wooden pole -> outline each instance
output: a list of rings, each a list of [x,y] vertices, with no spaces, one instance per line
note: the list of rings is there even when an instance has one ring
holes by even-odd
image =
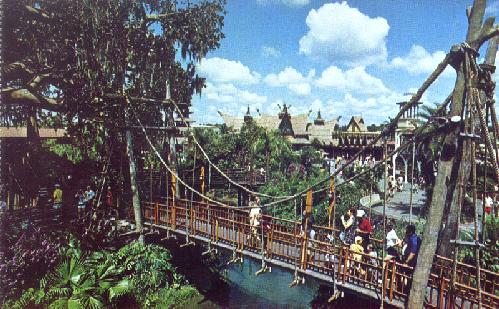
[[[455,179],[451,179],[451,176],[456,169],[455,162],[456,154],[459,160],[459,155],[455,150],[456,139],[459,137],[461,127],[457,126],[446,135],[442,146],[443,151],[438,163],[438,169],[424,232],[416,266],[413,275],[412,285],[407,304],[408,308],[422,308],[424,305],[424,301],[431,269],[429,266],[432,262],[438,245],[438,235],[441,229],[444,211],[449,200],[453,199],[452,195],[459,195],[461,190],[454,190],[449,186],[449,182],[455,182]],[[486,0],[474,0],[472,7],[467,10],[468,16],[468,30],[466,38],[466,42],[473,49],[478,51],[484,42],[488,40],[493,34],[493,20],[489,19],[484,23],[483,20],[486,4]],[[457,76],[449,116],[462,116],[467,76],[462,62],[456,64],[456,68]],[[456,46],[454,50],[464,55],[464,58],[475,58],[471,53]],[[465,164],[467,160],[462,159],[461,163]]]
[[[384,141],[383,158],[385,159],[384,166],[384,185],[383,208],[383,234],[382,259],[382,274],[385,274],[386,268],[386,264],[384,260],[385,250],[386,227],[386,214],[387,192],[387,183],[388,171],[388,167],[386,159],[387,155],[387,138],[385,138]],[[385,292],[385,282],[383,282],[381,290],[381,301],[380,308],[384,308]]]
[[[151,161],[150,165],[149,170],[150,168],[149,178],[150,182],[149,186],[150,202],[152,205],[153,197],[153,168],[153,164]]]
[[[172,221],[171,225],[173,230],[177,229],[176,228],[176,205],[177,191],[177,182],[175,174],[171,174],[171,183],[172,203],[172,211],[171,209],[172,217]]]
[[[414,178],[414,174],[415,154],[415,140],[413,140],[412,145],[412,157],[411,176],[410,196],[410,206],[409,221],[410,225],[412,223],[413,209],[413,194]]]

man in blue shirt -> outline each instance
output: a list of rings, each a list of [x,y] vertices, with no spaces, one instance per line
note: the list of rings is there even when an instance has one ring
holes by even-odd
[[[421,239],[416,234],[416,230],[415,226],[411,224],[406,227],[406,233],[404,241],[406,245],[403,255],[402,262],[407,265],[413,268],[415,267],[417,261],[417,257],[419,249],[421,243]]]

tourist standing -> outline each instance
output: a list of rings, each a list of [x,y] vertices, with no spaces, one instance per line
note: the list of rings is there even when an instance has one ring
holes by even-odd
[[[84,216],[86,203],[86,198],[84,193],[80,188],[75,196],[75,197],[77,201],[77,211],[78,219],[82,218]]]
[[[406,231],[404,241],[405,247],[402,258],[402,262],[407,265],[413,268],[416,266],[417,258],[421,242],[421,238],[416,234],[416,229],[414,225],[411,224],[406,227]]]
[[[363,240],[364,249],[366,249],[370,242],[370,235],[373,231],[373,228],[371,223],[364,210],[360,209],[358,210],[357,211],[357,216],[358,220],[360,220],[357,231],[362,238]]]
[[[91,207],[92,207],[92,203],[95,196],[95,192],[92,190],[90,186],[87,186],[87,190],[85,192],[85,200],[86,206]]]
[[[394,223],[389,223],[386,227],[387,234],[386,235],[386,256],[384,259],[385,261],[389,261],[395,258],[395,259],[399,257],[399,252],[398,254],[397,246],[401,246],[401,241],[396,233]]]
[[[106,205],[109,209],[113,207],[113,203],[114,201],[113,199],[113,195],[112,191],[111,186],[109,186],[107,187],[106,198]]]
[[[354,227],[355,219],[354,214],[353,216],[354,210],[352,209],[348,209],[346,213],[340,217],[343,229],[340,235],[340,239],[345,243],[343,244],[349,245],[353,243],[355,235],[355,231]]]
[[[53,193],[53,209],[60,209],[62,205],[63,196],[63,192],[59,184],[55,184],[55,189]]]

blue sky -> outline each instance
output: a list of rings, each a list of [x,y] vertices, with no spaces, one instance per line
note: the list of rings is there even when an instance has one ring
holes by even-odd
[[[415,91],[433,70],[453,44],[463,42],[467,27],[465,10],[472,0],[417,1],[387,0],[366,1],[272,0],[229,0],[224,29],[226,37],[221,43],[221,47],[210,53],[198,66],[199,73],[207,78],[207,87],[201,96],[193,98],[193,118],[198,124],[223,122],[217,111],[221,111],[241,116],[249,105],[252,113],[277,113],[279,104],[287,103],[292,106],[289,112],[296,114],[312,110],[311,120],[319,109],[326,119],[342,116],[342,122],[347,122],[352,115],[364,116],[366,123],[381,123],[397,113],[398,107],[395,103],[409,98],[404,93]],[[455,78],[454,69],[448,68],[422,99],[426,103],[442,102],[452,89]],[[499,1],[489,1],[486,15],[496,15],[499,10]]]

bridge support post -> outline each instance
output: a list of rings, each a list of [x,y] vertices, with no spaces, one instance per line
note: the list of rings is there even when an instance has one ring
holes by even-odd
[[[243,195],[243,191],[240,189],[237,190],[238,198],[238,205],[237,203],[238,207],[244,206],[243,205],[243,199],[244,199]]]

